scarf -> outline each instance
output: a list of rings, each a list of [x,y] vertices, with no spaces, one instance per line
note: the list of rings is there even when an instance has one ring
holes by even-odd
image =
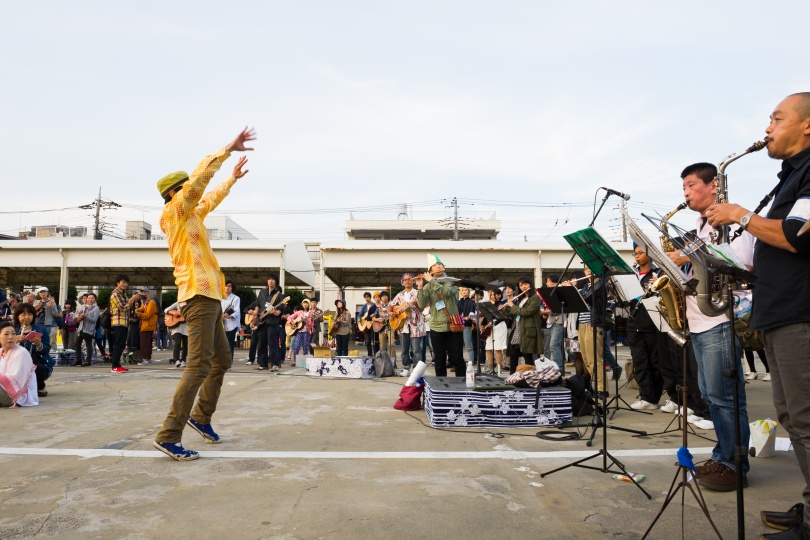
[[[0,348],[0,384],[3,388],[15,402],[19,401],[27,395],[30,378],[35,369],[35,367],[27,350],[20,346],[16,345],[7,353]]]

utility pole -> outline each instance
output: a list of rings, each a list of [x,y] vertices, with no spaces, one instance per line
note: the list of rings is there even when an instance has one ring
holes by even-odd
[[[94,236],[94,240],[101,240],[103,235],[101,230],[100,219],[100,213],[102,206],[105,208],[114,208],[122,206],[112,201],[103,201],[101,197],[101,188],[100,186],[97,199],[92,203],[80,206],[81,209],[91,209],[95,208]]]
[[[457,198],[454,197],[452,201],[452,205],[454,209],[454,226],[453,241],[459,241],[458,234],[458,205]]]
[[[627,242],[627,232],[626,221],[624,212],[626,209],[626,200],[622,198],[621,202],[622,216],[622,242]]]

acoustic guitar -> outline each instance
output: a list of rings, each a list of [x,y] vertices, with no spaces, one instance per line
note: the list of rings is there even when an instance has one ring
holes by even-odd
[[[393,307],[394,313],[389,318],[389,325],[392,330],[396,331],[401,329],[409,319],[410,315],[409,311],[412,306],[408,304]]]
[[[381,322],[373,322],[372,324],[372,328],[374,332],[379,332],[383,330],[388,324],[388,323],[387,319],[385,319]]]
[[[373,328],[373,321],[363,318],[359,319],[358,318],[357,325],[359,330],[361,331],[365,331]]]
[[[285,332],[287,336],[291,336],[295,334],[302,329],[305,323],[305,319],[297,319],[293,321],[288,321],[285,325]]]
[[[166,327],[172,329],[176,327],[185,322],[185,318],[181,314],[181,310],[169,310],[164,316],[164,320]]]

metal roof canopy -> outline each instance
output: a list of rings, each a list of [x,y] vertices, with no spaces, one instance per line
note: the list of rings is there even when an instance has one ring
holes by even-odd
[[[67,284],[91,286],[112,285],[116,275],[122,273],[128,274],[133,284],[157,286],[174,286],[173,266],[165,242],[132,240],[120,241],[75,241],[58,239],[0,242],[0,284],[18,286],[28,284],[59,283],[62,290],[66,290]],[[225,277],[234,280],[238,286],[266,286],[268,272],[280,273],[283,266],[284,246],[257,241],[212,241],[211,244]],[[291,274],[285,273],[285,286],[307,286],[304,282]]]
[[[357,240],[321,244],[321,266],[324,275],[340,287],[377,286],[399,284],[403,272],[421,273],[427,270],[426,253],[436,253],[445,264],[449,276],[487,283],[494,280],[513,282],[523,276],[532,276],[537,284],[541,280],[543,272],[562,271],[573,253],[572,249],[565,243],[539,243],[535,242],[507,243],[496,241],[370,241]],[[616,246],[617,250],[629,260],[633,254],[629,244]],[[576,257],[572,269],[582,269],[581,261]]]

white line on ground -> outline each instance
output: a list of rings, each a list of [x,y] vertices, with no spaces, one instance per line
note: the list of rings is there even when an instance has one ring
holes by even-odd
[[[592,451],[557,451],[535,452],[507,451],[457,452],[318,452],[296,451],[200,451],[201,457],[271,459],[326,459],[335,460],[350,459],[354,460],[361,459],[381,460],[386,459],[473,459],[536,460],[570,458],[583,458],[596,453]],[[0,455],[33,455],[56,456],[75,456],[84,458],[109,457],[153,458],[166,456],[158,451],[151,451],[104,449],[17,448],[0,448]],[[617,450],[609,452],[616,457],[642,457],[675,456],[677,449],[639,449],[637,450]],[[711,454],[711,447],[689,449],[693,455]]]

